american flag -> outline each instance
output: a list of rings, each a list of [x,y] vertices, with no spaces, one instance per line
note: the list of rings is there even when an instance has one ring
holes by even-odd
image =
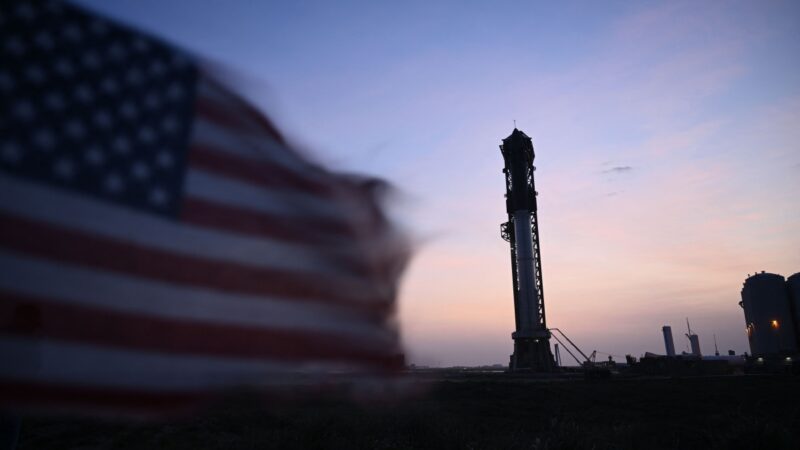
[[[221,389],[242,384],[260,386],[295,382],[300,375],[317,380],[335,372],[389,374],[402,367],[401,350],[392,320],[397,281],[407,258],[403,241],[384,214],[377,195],[378,181],[336,174],[308,161],[292,148],[264,115],[205,72],[196,58],[151,37],[61,2],[19,1],[0,4],[0,324],[0,407],[150,413],[180,407]]]

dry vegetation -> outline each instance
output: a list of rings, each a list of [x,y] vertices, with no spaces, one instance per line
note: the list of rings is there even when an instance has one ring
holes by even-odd
[[[25,419],[20,449],[169,449],[358,448],[551,449],[800,449],[800,377],[746,376],[710,378],[541,381],[498,375],[460,375],[449,371],[432,375],[435,379],[428,394],[398,403],[362,405],[331,399],[319,398],[265,407],[243,398],[231,401],[198,418],[164,424],[116,423],[48,418]]]

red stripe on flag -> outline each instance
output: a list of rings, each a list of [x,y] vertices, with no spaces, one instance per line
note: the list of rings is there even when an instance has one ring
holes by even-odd
[[[127,242],[0,213],[0,246],[52,260],[174,283],[245,294],[260,295],[346,307],[353,310],[380,317],[390,312],[391,303],[385,299],[359,301],[347,294],[354,290],[352,286],[329,275],[253,267],[231,262],[221,262],[193,256],[183,255]]]
[[[331,220],[310,216],[306,218],[300,217],[288,218],[284,216],[274,216],[266,213],[220,203],[200,198],[186,196],[181,211],[181,219],[187,222],[207,227],[278,240],[294,242],[310,245],[337,246],[358,237],[348,224]]]
[[[370,235],[370,230],[356,231],[344,223],[318,218],[304,219],[300,217],[291,219],[272,216],[264,213],[194,197],[186,196],[181,211],[181,220],[198,226],[259,237],[287,241],[307,245],[315,249],[320,256],[324,256],[326,261],[338,269],[351,275],[369,277],[373,281],[375,276],[383,276],[395,261],[385,259],[368,262],[366,257],[358,258],[347,258],[343,256],[327,256],[319,246],[327,246],[333,249],[337,248],[342,252],[353,252],[355,242],[362,242],[375,236]]]
[[[330,182],[326,183],[296,174],[265,159],[256,160],[237,156],[219,149],[215,150],[213,146],[206,144],[195,143],[191,145],[189,156],[189,164],[194,167],[214,173],[250,183],[267,188],[292,188],[327,197],[332,197],[333,193]]]
[[[226,325],[217,323],[172,319],[137,313],[120,312],[107,309],[56,302],[0,290],[0,317],[13,317],[15,311],[24,308],[35,308],[40,312],[41,322],[38,329],[5,330],[8,334],[84,343],[92,345],[154,352],[293,362],[329,362],[356,363],[382,370],[397,370],[397,358],[386,352],[394,350],[387,348],[378,349],[375,342],[368,342],[372,349],[365,348],[363,339],[340,334],[306,330],[272,329],[241,325]]]

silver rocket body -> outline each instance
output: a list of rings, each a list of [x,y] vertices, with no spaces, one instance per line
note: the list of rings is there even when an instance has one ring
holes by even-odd
[[[539,296],[534,277],[535,257],[533,253],[531,226],[531,213],[527,210],[518,210],[513,213],[514,227],[516,238],[516,254],[518,285],[518,302],[520,323],[513,337],[539,337],[543,335],[542,330],[546,334],[546,330],[541,329],[539,314]]]

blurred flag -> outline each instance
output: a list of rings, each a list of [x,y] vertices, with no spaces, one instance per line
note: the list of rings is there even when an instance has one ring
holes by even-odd
[[[241,385],[265,387],[301,382],[322,382],[330,373],[391,374],[402,367],[401,349],[392,322],[396,285],[407,258],[406,246],[384,216],[379,200],[382,182],[331,173],[303,158],[289,146],[268,119],[235,94],[213,81],[195,59],[153,38],[59,2],[18,1],[0,5],[0,128],[0,408],[35,408],[144,414],[159,413],[194,403],[220,389]]]

